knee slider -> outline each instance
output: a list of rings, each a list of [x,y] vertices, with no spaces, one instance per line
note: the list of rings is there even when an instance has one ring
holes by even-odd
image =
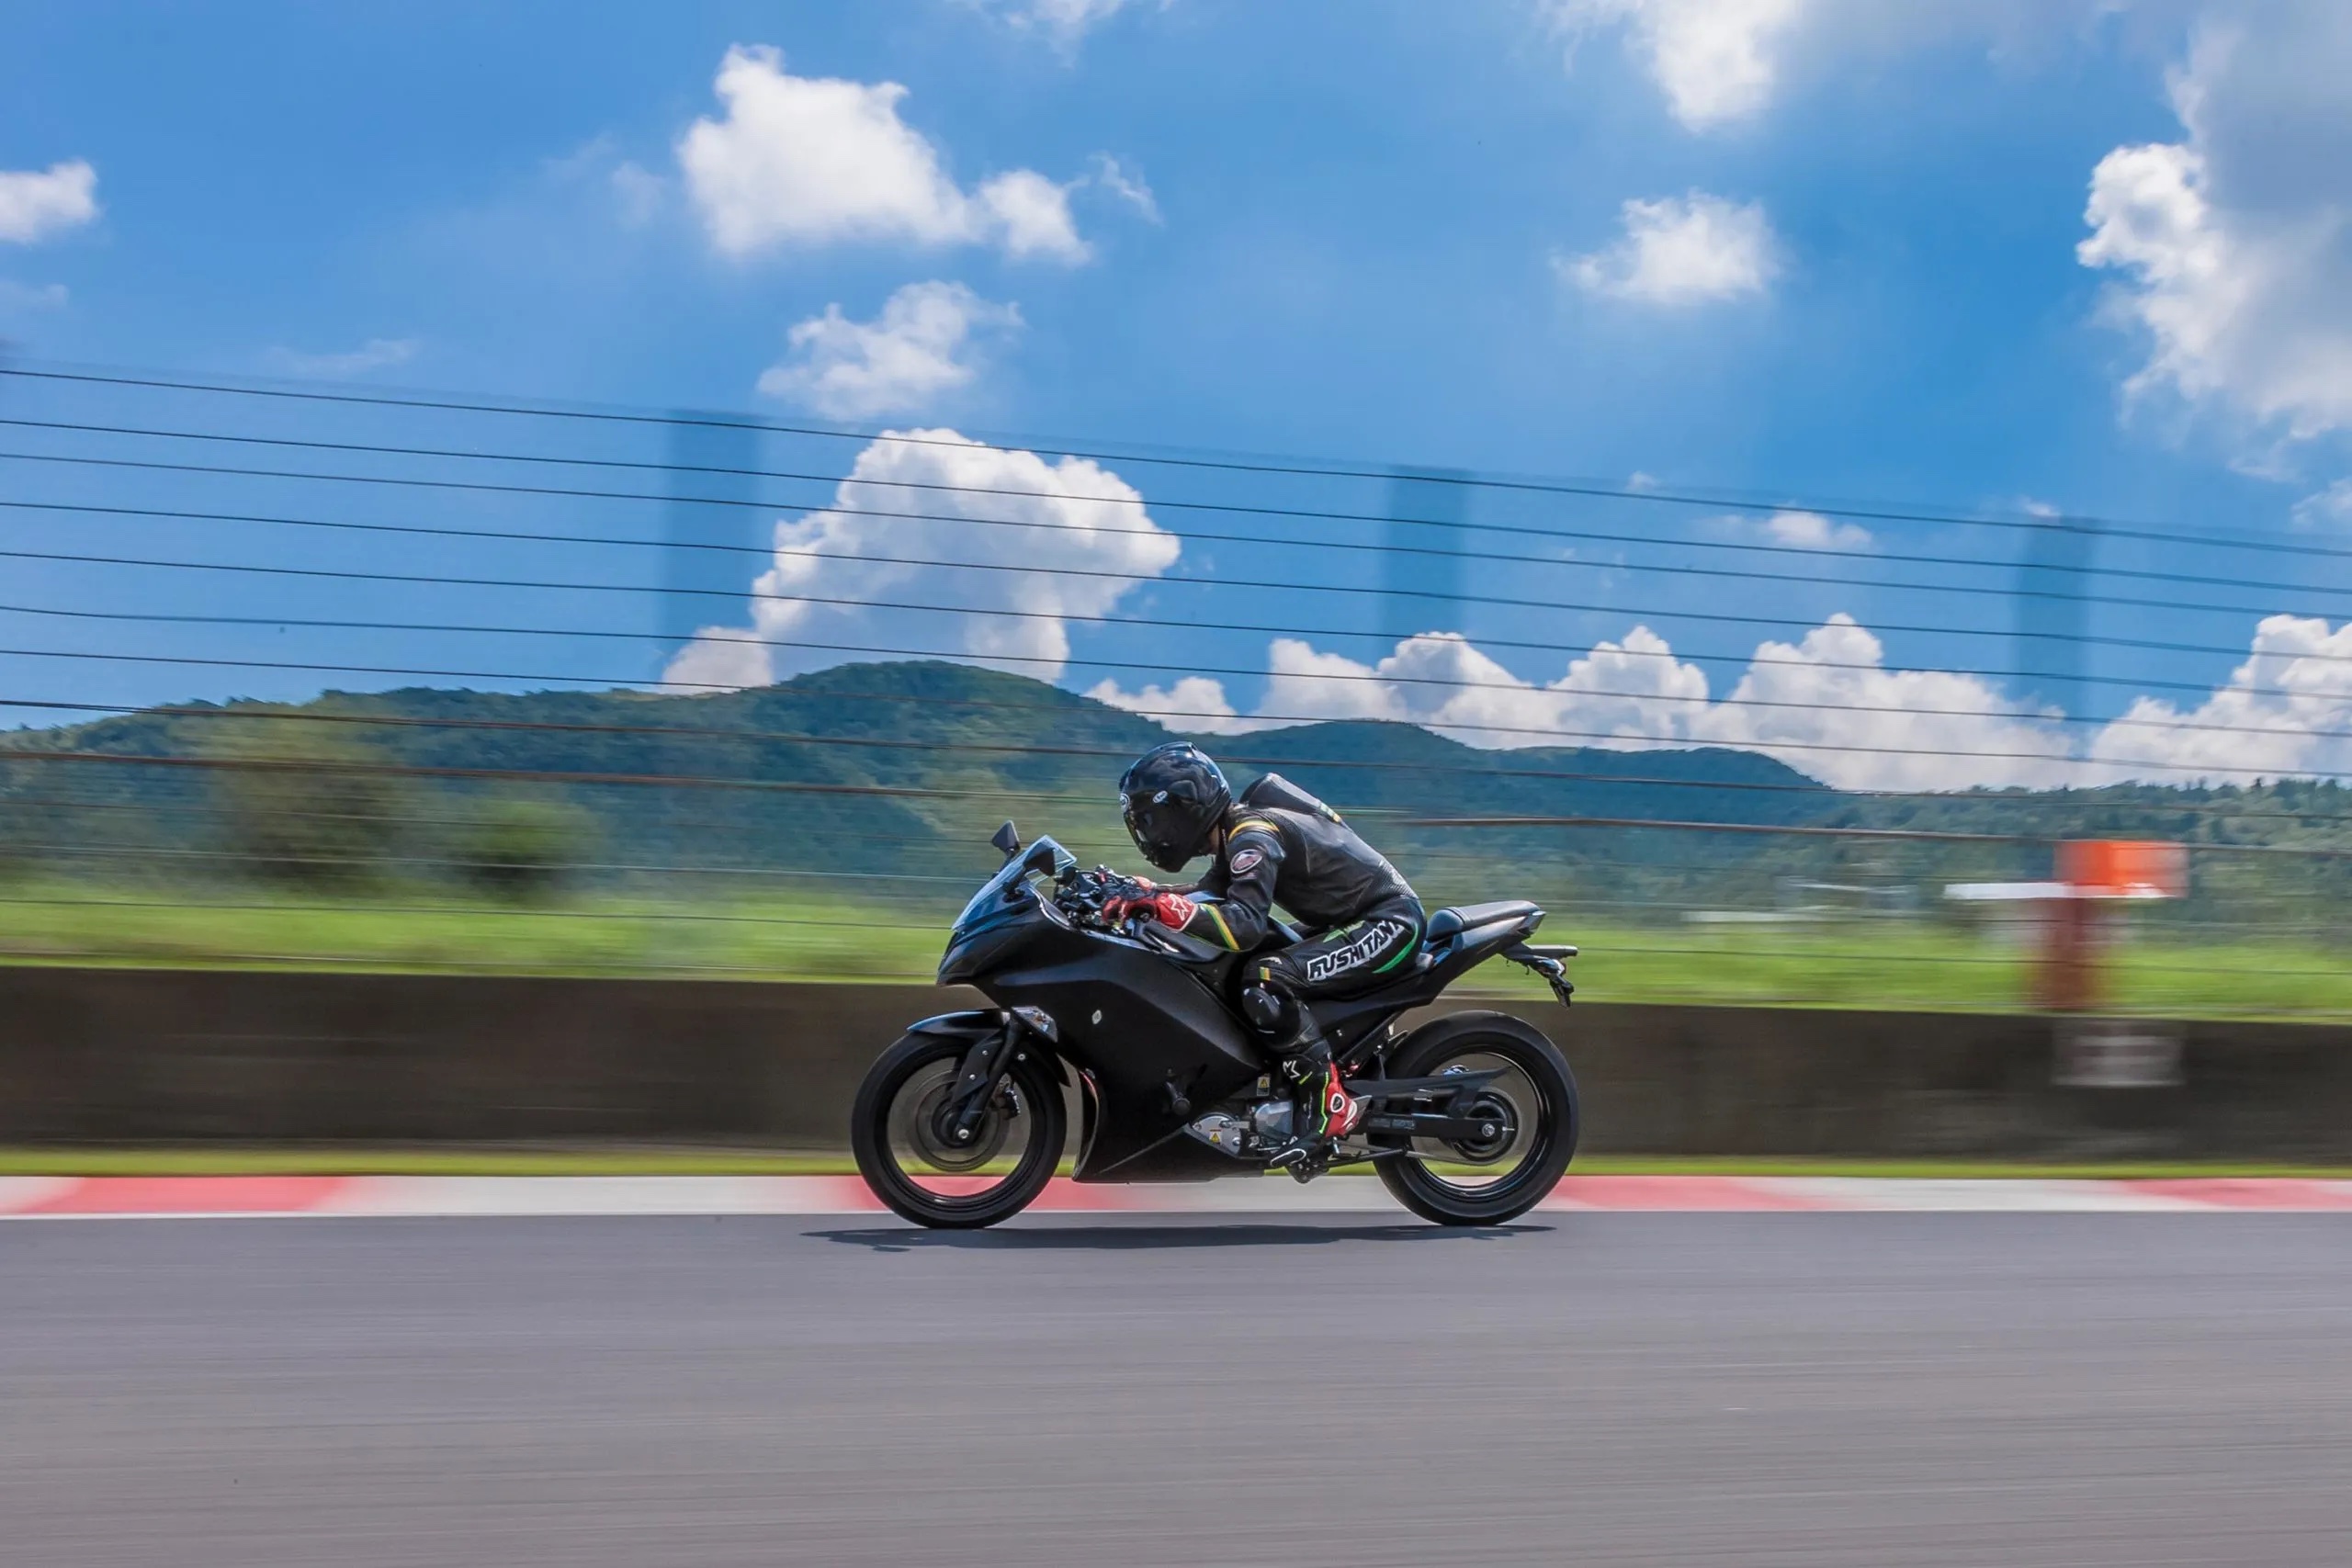
[[[1242,1011],[1252,1027],[1268,1035],[1287,1034],[1295,1025],[1296,1003],[1280,989],[1263,985],[1250,985],[1241,992]]]

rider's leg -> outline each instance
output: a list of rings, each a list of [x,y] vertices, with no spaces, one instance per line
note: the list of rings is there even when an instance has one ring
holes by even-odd
[[[1422,922],[1418,906],[1384,911],[1315,941],[1251,961],[1254,973],[1243,994],[1244,1009],[1267,1039],[1269,1051],[1295,1087],[1294,1137],[1290,1145],[1276,1153],[1275,1163],[1295,1163],[1353,1131],[1363,1113],[1362,1102],[1347,1094],[1334,1064],[1332,1048],[1313,1014],[1313,999],[1353,996],[1385,982],[1419,951]]]

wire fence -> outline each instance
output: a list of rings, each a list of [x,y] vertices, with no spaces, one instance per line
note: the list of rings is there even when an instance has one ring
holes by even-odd
[[[2350,548],[2242,527],[1994,512],[1102,446],[16,366],[0,373],[0,956],[54,961],[926,978],[949,914],[996,862],[986,835],[1008,814],[1094,861],[1131,862],[1111,792],[1126,759],[1172,731],[1199,737],[1238,774],[1276,769],[1339,805],[1435,902],[1532,896],[1586,945],[1590,995],[2007,1008],[2032,994],[2033,906],[1946,897],[1952,885],[2046,882],[2063,840],[2155,838],[2187,846],[2188,891],[2114,921],[2109,1003],[2123,1010],[2352,1017],[2341,911],[2352,887]]]

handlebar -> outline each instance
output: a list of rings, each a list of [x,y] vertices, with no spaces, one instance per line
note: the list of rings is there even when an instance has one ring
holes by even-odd
[[[1057,881],[1054,897],[1057,906],[1077,923],[1091,928],[1132,933],[1136,921],[1131,918],[1115,925],[1103,917],[1103,906],[1115,897],[1139,898],[1146,891],[1141,883],[1100,865],[1091,871],[1068,873]]]

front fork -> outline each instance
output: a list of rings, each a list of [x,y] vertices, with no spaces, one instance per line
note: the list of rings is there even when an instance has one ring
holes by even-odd
[[[963,1056],[956,1086],[937,1111],[937,1133],[943,1144],[954,1147],[968,1145],[976,1138],[989,1104],[1015,1062],[1023,1056],[1033,1036],[1050,1046],[1058,1035],[1052,1019],[1040,1009],[1023,1006],[1006,1012],[1003,1028],[975,1042]]]

